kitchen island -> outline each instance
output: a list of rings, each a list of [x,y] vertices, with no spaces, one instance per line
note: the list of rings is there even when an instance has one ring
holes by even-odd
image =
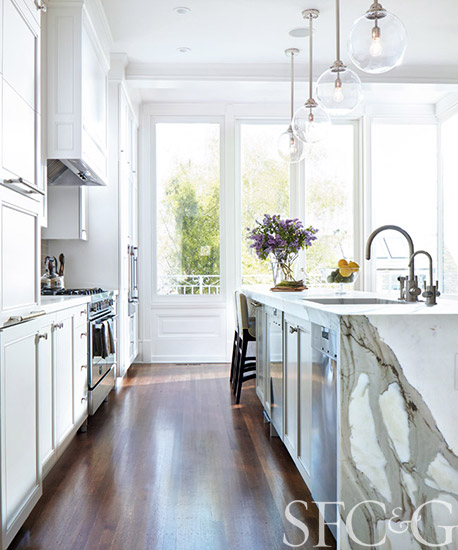
[[[338,528],[331,526],[339,549],[380,548],[384,550],[415,550],[433,546],[453,550],[458,546],[458,508],[458,430],[456,420],[458,413],[458,301],[441,299],[436,307],[426,307],[424,303],[403,303],[367,292],[351,292],[342,297],[309,291],[294,293],[273,293],[258,287],[242,289],[256,308],[259,364],[257,378],[266,380],[261,396],[269,415],[279,418],[274,425],[310,488],[315,501],[323,501],[322,496],[331,494],[338,504]],[[316,356],[307,350],[334,338],[335,342],[328,364],[327,379],[317,392]],[[275,349],[276,332],[269,329],[269,320],[274,315],[282,321],[282,344]],[[335,403],[322,399],[325,386],[334,377]],[[334,475],[336,492],[322,492],[320,487]],[[331,505],[325,513],[328,524],[336,520]],[[282,387],[282,395],[272,398],[276,387]],[[322,462],[329,462],[327,471]]]

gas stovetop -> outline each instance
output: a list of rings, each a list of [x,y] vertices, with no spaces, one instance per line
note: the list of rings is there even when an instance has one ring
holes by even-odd
[[[107,292],[100,288],[85,288],[81,289],[42,289],[41,292],[42,295],[63,296],[79,296],[94,295],[101,294]]]

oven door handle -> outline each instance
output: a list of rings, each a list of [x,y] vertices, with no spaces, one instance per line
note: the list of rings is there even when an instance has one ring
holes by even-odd
[[[115,315],[111,315],[98,318],[94,319],[90,321],[90,324],[95,326],[109,320],[114,320],[118,318],[118,316],[116,313]]]

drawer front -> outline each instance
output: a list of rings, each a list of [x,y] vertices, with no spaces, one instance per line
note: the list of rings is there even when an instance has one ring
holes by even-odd
[[[87,310],[87,306],[86,304],[79,307],[81,308],[75,309],[74,318],[74,324],[75,328],[80,327],[86,327],[87,325],[88,315]]]
[[[74,328],[74,355],[75,361],[81,362],[82,360],[87,366],[88,349],[87,324],[78,326]]]
[[[86,362],[77,361],[75,364],[74,379],[74,405],[75,417],[74,422],[78,423],[82,418],[87,416],[88,403],[87,398],[87,366]]]

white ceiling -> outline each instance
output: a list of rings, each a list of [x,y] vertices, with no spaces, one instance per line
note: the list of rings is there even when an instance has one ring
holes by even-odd
[[[307,8],[317,8],[321,11],[316,26],[314,49],[317,73],[335,59],[335,4],[334,0],[179,0],[102,0],[103,5],[114,40],[113,51],[126,53],[129,60],[128,73],[133,85],[142,88],[142,100],[150,100],[151,89],[155,98],[170,91],[169,100],[180,101],[183,88],[192,95],[196,88],[202,89],[202,81],[214,80],[206,92],[210,96],[230,95],[231,82],[250,81],[234,90],[235,95],[262,94],[267,82],[273,95],[283,96],[288,78],[288,60],[283,53],[287,47],[298,47],[303,50],[298,60],[298,74],[305,80],[308,47],[306,39],[289,37],[288,30],[305,24],[300,13]],[[403,66],[379,77],[379,81],[391,82],[419,80],[432,83],[458,83],[458,0],[384,0],[383,7],[399,16],[407,28],[409,43]],[[341,0],[342,58],[347,61],[346,40],[354,20],[367,10],[371,0]],[[188,15],[178,15],[172,8],[185,5],[193,10]],[[180,54],[176,49],[183,46],[191,48],[191,53]],[[363,75],[363,82],[375,81]]]

